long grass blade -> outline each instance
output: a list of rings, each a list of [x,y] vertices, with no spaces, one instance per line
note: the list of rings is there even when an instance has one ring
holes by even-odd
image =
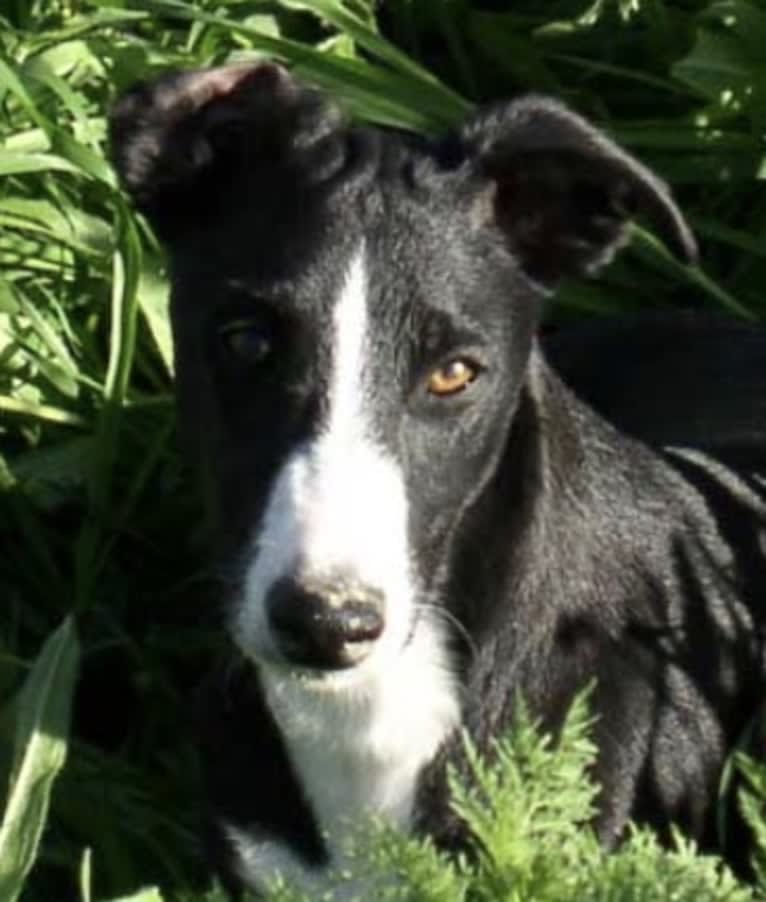
[[[79,646],[71,619],[67,619],[49,638],[38,656],[21,692],[18,708],[11,787],[0,831],[0,898],[5,902],[15,902],[21,893],[27,876],[34,863],[45,824],[53,784],[66,759],[71,704],[79,656]]]

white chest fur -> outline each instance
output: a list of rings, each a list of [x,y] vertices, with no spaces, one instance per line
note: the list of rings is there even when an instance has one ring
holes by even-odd
[[[397,657],[363,673],[342,673],[322,681],[302,682],[294,676],[281,676],[269,671],[261,675],[267,699],[284,737],[293,768],[327,846],[333,868],[342,868],[354,827],[372,818],[380,818],[405,830],[410,824],[420,772],[459,722],[459,701],[455,680],[446,665],[444,645],[433,624],[418,630],[409,646]],[[254,842],[239,831],[229,831],[239,854],[241,875],[251,887],[262,888],[278,875],[316,893],[329,877],[304,867],[289,849],[272,840]]]

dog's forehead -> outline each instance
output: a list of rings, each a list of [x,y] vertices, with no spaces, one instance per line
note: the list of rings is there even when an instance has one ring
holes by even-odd
[[[355,146],[345,170],[334,176],[330,184],[311,184],[310,172],[286,177],[285,173],[260,166],[237,180],[216,219],[203,224],[195,239],[177,250],[178,271],[185,273],[187,285],[210,281],[236,286],[248,293],[279,297],[286,303],[323,305],[337,296],[352,262],[363,252],[365,270],[372,292],[389,293],[394,285],[411,288],[426,275],[446,268],[446,246],[459,255],[459,236],[464,238],[469,212],[461,210],[457,193],[438,175],[429,145],[376,129],[349,132],[348,143]]]

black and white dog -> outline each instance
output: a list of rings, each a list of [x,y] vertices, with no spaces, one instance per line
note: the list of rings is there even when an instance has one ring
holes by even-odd
[[[724,757],[754,716],[766,687],[764,625],[766,599],[766,335],[754,328],[686,317],[614,326],[542,345],[537,335],[543,303],[564,275],[596,272],[625,240],[627,219],[642,213],[684,260],[695,258],[695,243],[665,184],[582,119],[554,101],[533,96],[480,111],[453,134],[435,142],[348,125],[330,104],[270,63],[172,75],[130,91],[116,106],[111,123],[113,154],[124,184],[169,249],[180,418],[185,439],[216,503],[227,552],[238,565],[229,628],[248,666],[229,672],[209,694],[206,748],[216,850],[232,878],[259,889],[278,872],[316,888],[360,817],[376,814],[404,828],[426,830],[447,848],[460,845],[462,827],[446,805],[445,764],[460,755],[460,726],[484,749],[507,726],[518,690],[554,731],[576,692],[594,679],[600,809],[596,825],[605,844],[617,842],[631,816],[666,828],[672,821],[707,842]]]

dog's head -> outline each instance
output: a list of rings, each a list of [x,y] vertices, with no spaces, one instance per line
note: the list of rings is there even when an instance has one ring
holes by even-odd
[[[272,64],[261,64],[174,75],[132,90],[116,107],[110,124],[114,156],[124,184],[167,246],[171,267],[173,324],[182,428],[214,487],[223,526],[232,537],[245,575],[233,618],[236,640],[260,662],[320,670],[365,669],[398,654],[418,632],[424,602],[432,602],[445,556],[461,520],[499,463],[521,391],[544,297],[565,274],[597,271],[623,242],[628,217],[643,212],[684,258],[694,256],[694,242],[662,182],[582,119],[554,101],[533,96],[480,111],[455,132],[437,143],[348,125],[331,104]]]

